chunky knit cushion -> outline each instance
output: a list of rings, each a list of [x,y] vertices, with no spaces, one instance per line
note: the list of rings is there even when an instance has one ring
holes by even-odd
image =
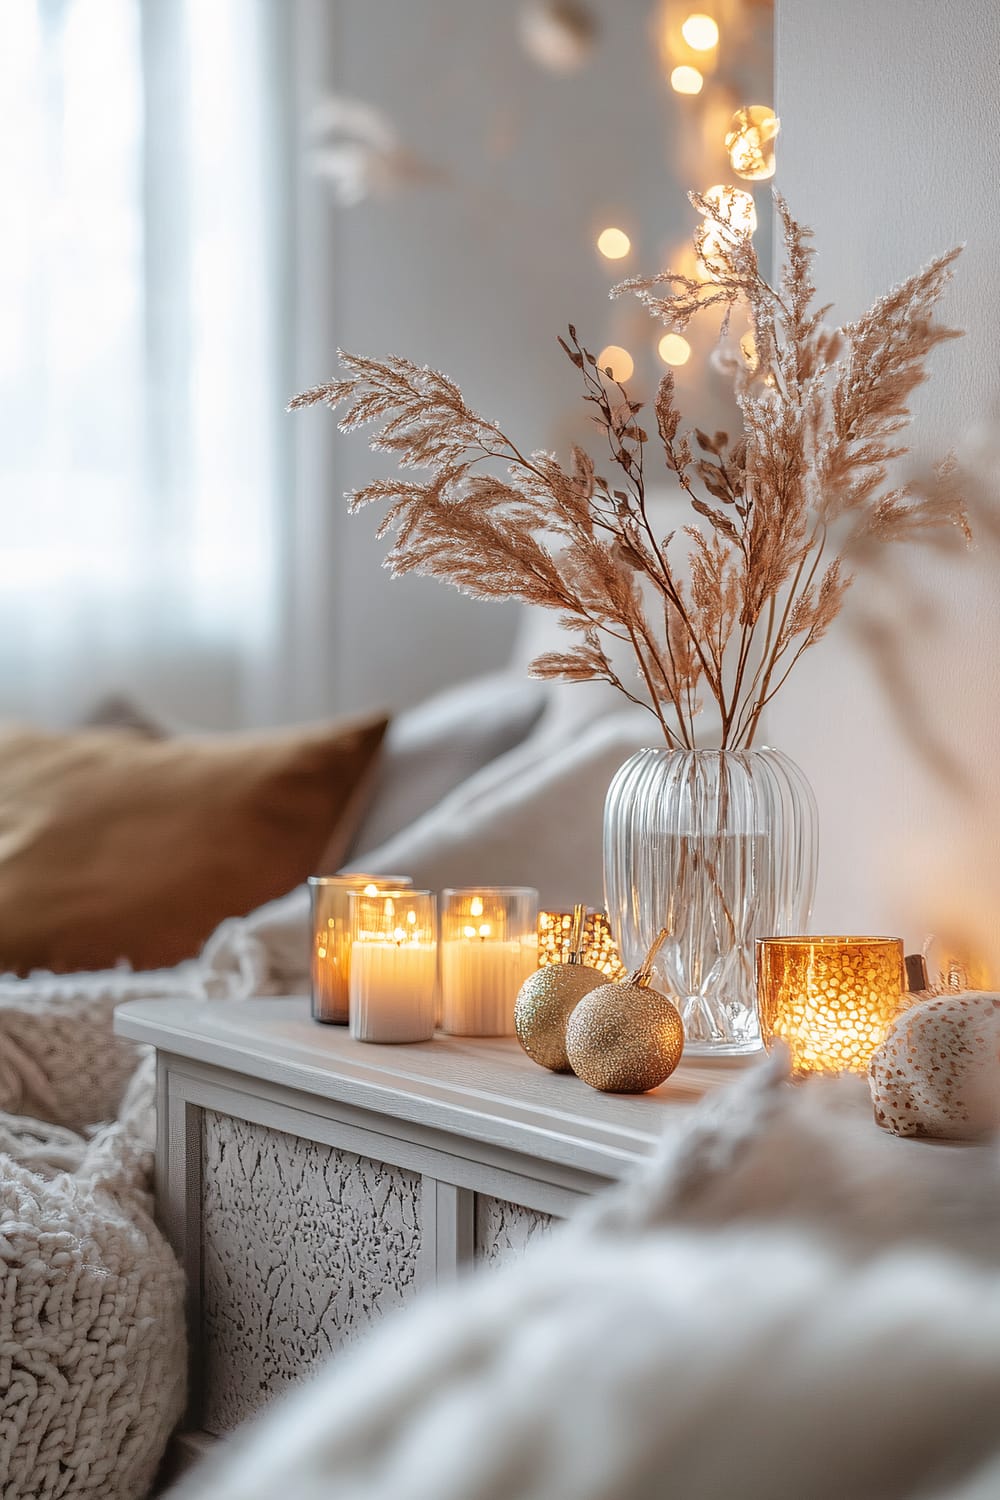
[[[141,986],[138,976],[117,975],[79,991],[48,976],[19,986],[0,984],[0,1125],[0,1492],[4,1500],[141,1500],[150,1488],[171,1431],[183,1409],[185,1389],[184,1287],[180,1268],[152,1217],[151,1183],[154,1124],[153,1058],[143,1061],[123,1091],[125,1074],[137,1055],[110,1035],[115,1002]],[[47,1122],[10,1111],[28,1108],[49,1114]],[[77,1134],[64,1120],[88,1128],[88,1135]],[[110,1124],[95,1125],[107,1113],[117,1114]],[[73,1059],[78,1089],[71,1089]]]
[[[123,1118],[87,1142],[63,1128],[5,1115],[0,1116],[0,1392],[0,1468],[3,1500],[138,1500],[148,1493],[170,1433],[183,1410],[185,1369],[183,1283],[180,1269],[153,1221],[147,1189],[149,1153],[137,1136],[135,1119]],[[145,1080],[148,1096],[138,1107],[148,1114],[152,1082]]]

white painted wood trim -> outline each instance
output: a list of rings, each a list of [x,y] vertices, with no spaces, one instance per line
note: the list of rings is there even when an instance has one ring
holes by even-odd
[[[254,1089],[268,1084],[397,1122],[432,1129],[465,1143],[466,1152],[485,1144],[532,1161],[567,1167],[606,1180],[620,1177],[631,1164],[651,1154],[665,1128],[713,1086],[733,1075],[731,1067],[684,1066],[660,1090],[638,1097],[601,1095],[571,1076],[547,1074],[528,1059],[513,1040],[444,1038],[410,1047],[378,1047],[352,1041],[344,1028],[324,1027],[310,1021],[305,999],[284,998],[241,1002],[141,1001],[122,1006],[115,1016],[119,1033],[189,1061],[254,1080]]]

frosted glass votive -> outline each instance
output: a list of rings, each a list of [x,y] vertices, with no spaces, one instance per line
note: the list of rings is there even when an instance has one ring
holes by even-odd
[[[430,891],[402,889],[351,893],[351,955],[349,989],[350,1032],[356,1040],[373,1043],[401,1044],[430,1040],[434,1033],[437,983],[436,898]]]
[[[761,939],[757,945],[758,1014],[765,1047],[782,1040],[790,1049],[794,1072],[798,1075],[847,1071],[863,1072],[899,1011],[905,986],[903,940],[889,937],[800,936]]]
[[[517,995],[525,979],[536,970],[538,961],[537,923],[538,891],[523,887],[474,887],[443,890],[440,922],[441,986],[441,1026],[447,1034],[473,1036],[505,1036],[514,1034],[514,1008]]]
[[[328,1024],[347,1025],[349,1016],[349,985],[351,944],[350,921],[350,897],[353,892],[369,889],[374,893],[383,889],[397,890],[413,885],[408,876],[374,876],[361,873],[349,873],[340,875],[309,877],[311,905],[311,951],[310,955],[311,1009],[314,1020]]]

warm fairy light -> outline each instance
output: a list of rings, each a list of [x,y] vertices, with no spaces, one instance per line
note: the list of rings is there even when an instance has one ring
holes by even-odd
[[[700,210],[705,218],[694,236],[700,262],[711,280],[712,274],[724,275],[731,271],[731,256],[734,249],[753,234],[757,226],[757,217],[752,195],[730,185],[715,184],[702,195],[708,207]]]
[[[475,896],[471,898],[469,909],[471,916],[482,916],[484,909],[484,904],[481,896]]]
[[[363,894],[370,897],[378,894],[378,886],[374,884],[370,883],[364,887]],[[332,918],[330,924],[333,925]]]
[[[593,911],[586,916],[580,962],[601,972],[616,980],[626,977],[626,971],[613,938],[607,918],[603,912]],[[548,912],[543,910],[538,916],[538,968],[554,963],[568,963],[571,952],[573,915],[571,911]]]
[[[744,106],[734,114],[725,141],[732,168],[738,176],[751,181],[765,180],[773,176],[775,170],[774,141],[780,131],[780,122],[769,106]]]
[[[779,1040],[788,1046],[796,1074],[866,1071],[872,1053],[879,1046],[900,1009],[904,988],[903,943],[896,938],[828,937],[765,938],[757,944],[758,1011],[765,1046]]]
[[[686,364],[691,354],[691,346],[684,337],[675,333],[667,333],[659,341],[657,347],[660,358],[667,364],[673,366],[680,366]]]
[[[670,83],[675,92],[685,95],[698,95],[703,88],[704,80],[702,73],[695,67],[688,65],[681,65],[673,69],[670,76]]]
[[[597,359],[598,366],[603,371],[610,369],[611,373],[611,378],[618,382],[625,382],[631,377],[634,371],[634,361],[628,351],[619,346],[610,345],[602,349]]]
[[[681,33],[686,43],[696,51],[709,51],[718,45],[719,37],[719,27],[713,18],[703,13],[691,13],[681,25]]]
[[[724,184],[715,184],[706,190],[703,197],[723,222],[724,226],[732,231],[734,236],[746,238],[753,234],[757,227],[757,217],[753,197],[743,190]]]
[[[620,259],[628,255],[631,249],[631,242],[629,236],[622,230],[614,226],[610,226],[601,231],[597,239],[597,248],[602,255],[609,259]]]

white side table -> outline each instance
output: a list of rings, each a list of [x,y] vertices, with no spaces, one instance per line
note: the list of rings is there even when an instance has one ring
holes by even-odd
[[[530,1062],[514,1041],[446,1038],[411,1046],[381,1047],[354,1042],[345,1029],[312,1023],[305,998],[280,998],[231,1003],[155,1000],[130,1003],[117,1010],[116,1030],[157,1049],[158,1104],[157,1193],[159,1217],[189,1276],[192,1353],[191,1434],[224,1434],[421,1287],[454,1277],[464,1265],[503,1260],[652,1151],[667,1122],[733,1070],[685,1063],[662,1088],[644,1097],[601,1096],[573,1077],[551,1075]]]

